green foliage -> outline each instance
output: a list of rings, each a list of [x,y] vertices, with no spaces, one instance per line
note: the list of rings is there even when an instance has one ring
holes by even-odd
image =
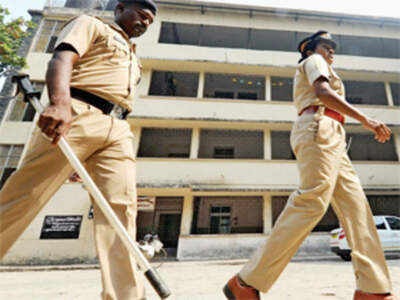
[[[7,8],[3,8],[0,4],[0,76],[8,75],[17,69],[21,68],[26,66],[25,58],[18,55],[18,51],[23,41],[26,37],[30,35],[29,30],[37,25],[30,21],[26,21],[21,17],[13,20],[7,21],[6,17],[10,14]]]

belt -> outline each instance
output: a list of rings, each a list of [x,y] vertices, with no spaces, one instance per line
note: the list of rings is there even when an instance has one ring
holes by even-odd
[[[91,93],[75,88],[71,87],[70,89],[71,97],[93,106],[101,110],[104,114],[111,115],[119,119],[126,119],[126,118],[130,111],[122,107],[100,97]]]
[[[343,125],[345,121],[345,117],[341,114],[327,107],[325,107],[324,110],[324,115],[329,117],[339,122]],[[316,106],[309,106],[303,109],[299,114],[299,116],[303,114],[305,112],[310,112],[314,113],[317,112],[320,106]]]

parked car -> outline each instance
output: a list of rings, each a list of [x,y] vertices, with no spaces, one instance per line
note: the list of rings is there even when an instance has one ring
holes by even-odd
[[[392,253],[400,254],[400,218],[393,216],[374,216],[374,218],[377,229],[385,254],[394,254]],[[331,231],[330,233],[331,237],[330,242],[331,251],[335,253],[340,256],[343,260],[347,261],[351,261],[351,250],[347,242],[344,230],[342,228],[338,228]]]

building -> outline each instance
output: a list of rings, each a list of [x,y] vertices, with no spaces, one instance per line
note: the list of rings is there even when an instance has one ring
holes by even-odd
[[[175,249],[178,259],[193,259],[247,257],[254,248],[265,240],[287,199],[298,183],[297,167],[289,145],[289,132],[296,115],[291,99],[293,77],[299,56],[296,50],[298,42],[309,34],[321,29],[329,30],[340,43],[335,68],[345,82],[348,100],[369,115],[385,121],[394,132],[394,138],[386,144],[377,144],[371,135],[353,120],[349,119],[346,126],[351,142],[349,152],[370,201],[374,214],[400,215],[400,60],[399,19],[370,17],[296,10],[281,10],[273,8],[194,1],[158,1],[160,9],[159,15],[147,34],[137,40],[139,57],[143,66],[143,75],[137,94],[135,110],[128,118],[135,136],[134,146],[137,156],[137,173],[138,191],[142,205],[138,215],[138,237],[155,230],[168,248]],[[87,194],[80,185],[67,182],[38,216],[5,258],[5,262],[61,260],[91,260],[96,257],[92,243],[90,204]],[[112,19],[115,1],[65,0],[48,2],[43,11],[33,11],[42,17],[27,54],[30,75],[39,90],[43,90],[46,63],[50,58],[53,45],[62,26],[70,17],[84,13]],[[35,116],[29,105],[12,102],[8,106],[0,126],[2,182],[20,163],[32,132]],[[313,253],[327,250],[328,231],[338,226],[337,219],[330,208],[300,250]],[[57,221],[61,227],[59,236],[45,235],[45,228],[56,228]],[[72,223],[75,234],[67,235],[61,228]],[[42,101],[48,100],[44,91]]]

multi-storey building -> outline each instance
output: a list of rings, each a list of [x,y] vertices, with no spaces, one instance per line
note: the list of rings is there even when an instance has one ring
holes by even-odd
[[[244,257],[266,238],[290,194],[298,185],[298,174],[295,161],[289,145],[289,133],[296,114],[292,101],[292,79],[300,56],[296,51],[298,42],[311,33],[323,29],[331,32],[340,45],[336,57],[335,69],[344,80],[348,101],[366,113],[387,123],[395,134],[387,144],[380,144],[354,120],[348,119],[346,127],[351,142],[349,152],[366,192],[374,214],[400,215],[400,75],[400,19],[348,15],[296,10],[281,10],[272,8],[197,1],[171,0],[158,2],[160,10],[155,22],[147,34],[137,40],[137,51],[143,66],[143,74],[136,96],[135,110],[128,118],[135,136],[134,147],[137,158],[137,184],[141,203],[137,221],[139,238],[149,231],[157,232],[167,247],[177,249],[177,259],[220,257]],[[95,255],[92,245],[91,220],[89,197],[80,184],[67,182],[48,204],[12,249],[5,261],[69,259],[93,259]],[[46,66],[59,31],[68,18],[84,13],[112,19],[115,1],[49,1],[42,12],[31,12],[42,16],[27,55],[28,72],[39,90],[43,90]],[[1,169],[2,182],[20,163],[34,127],[35,116],[30,106],[13,101],[8,106],[0,127]],[[327,249],[327,233],[339,224],[330,208],[306,242],[303,250]],[[69,224],[75,230],[75,234],[67,234],[64,227]],[[76,216],[71,222],[61,216]],[[41,101],[48,101],[45,91]]]

